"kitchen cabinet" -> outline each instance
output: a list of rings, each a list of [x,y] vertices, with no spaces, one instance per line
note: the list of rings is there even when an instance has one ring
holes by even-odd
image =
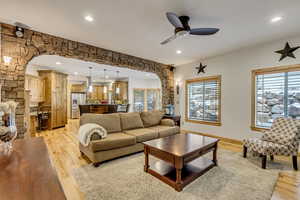
[[[41,77],[30,75],[26,75],[25,78],[25,90],[30,91],[29,93],[30,97],[30,103],[36,103],[43,102],[45,98],[45,87],[44,79]]]
[[[76,93],[85,93],[86,91],[86,85],[84,84],[72,84],[71,88],[71,92]]]
[[[107,94],[108,90],[108,86],[98,85],[93,85],[93,89],[92,92],[88,92],[87,95],[88,99],[95,100],[99,100],[99,101],[103,100],[107,100],[108,99]],[[107,91],[105,94],[104,91],[104,87],[107,87]]]
[[[114,102],[127,103],[128,101],[128,82],[126,81],[117,81],[113,83],[113,92],[112,90],[113,99],[116,101]]]
[[[61,127],[65,126],[67,123],[67,75],[62,73],[50,70],[41,70],[40,69],[39,74],[45,81],[45,100],[41,106],[50,106],[50,116],[49,125],[50,129]]]
[[[126,81],[116,81],[112,83],[100,84],[93,84],[92,87],[92,91],[86,91],[88,102],[93,102],[93,103],[97,102],[106,101],[111,103],[122,104],[127,104],[128,102],[128,82]],[[71,88],[73,92],[81,92],[81,85],[73,84]]]

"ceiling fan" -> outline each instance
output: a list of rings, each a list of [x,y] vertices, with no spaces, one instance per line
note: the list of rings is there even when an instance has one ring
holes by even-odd
[[[188,23],[190,18],[189,16],[180,16],[178,17],[175,13],[169,12],[166,13],[167,18],[171,24],[175,27],[175,34],[172,36],[161,42],[160,44],[163,45],[168,43],[179,37],[189,35],[187,34],[196,35],[212,35],[218,32],[220,30],[217,28],[195,28],[191,29]]]

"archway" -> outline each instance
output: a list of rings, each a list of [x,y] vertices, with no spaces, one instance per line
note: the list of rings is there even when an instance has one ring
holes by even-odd
[[[105,64],[101,64],[53,55],[41,55],[33,58],[26,67],[25,88],[25,93],[31,90],[30,94],[34,101],[31,101],[31,107],[39,107],[38,103],[42,103],[45,99],[40,96],[45,96],[45,93],[41,91],[46,81],[41,79],[41,73],[49,71],[60,73],[66,75],[67,85],[67,94],[71,97],[72,87],[74,93],[84,93],[86,101],[80,103],[96,103],[100,104],[102,101],[111,104],[117,103],[120,104],[124,103],[129,105],[129,111],[134,111],[138,112],[146,110],[150,110],[154,106],[150,104],[151,100],[156,109],[162,109],[161,102],[161,79],[154,73],[144,72],[122,67],[118,67]],[[140,90],[144,93],[144,102],[140,102],[143,109],[137,109],[136,95]],[[118,94],[115,93],[116,85],[118,88]],[[91,84],[91,91],[88,90],[88,85]],[[103,93],[103,88],[107,89],[104,95]],[[71,100],[67,97],[67,101]],[[67,106],[69,110],[71,106]],[[148,102],[146,100],[148,96]]]
[[[162,104],[166,105],[173,102],[174,91],[173,84],[173,76],[172,67],[170,66],[128,55],[73,41],[30,30],[25,30],[24,38],[17,38],[15,35],[15,27],[7,24],[1,24],[1,56],[8,56],[12,58],[11,63],[5,64],[3,60],[1,63],[1,75],[0,84],[4,86],[2,90],[1,98],[3,101],[8,100],[14,100],[20,103],[17,110],[17,123],[18,129],[21,134],[25,132],[24,123],[24,77],[27,64],[35,57],[42,55],[56,55],[64,57],[78,59],[86,61],[93,62],[100,64],[105,64],[142,71],[155,73],[161,79],[162,95]]]

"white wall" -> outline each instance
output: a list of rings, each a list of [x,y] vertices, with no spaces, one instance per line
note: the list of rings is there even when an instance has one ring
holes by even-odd
[[[273,52],[282,49],[287,41],[289,42],[291,46],[300,46],[300,36],[298,37],[289,38],[258,46],[246,48],[220,56],[203,60],[201,62],[207,66],[205,74],[197,75],[195,67],[198,67],[200,61],[194,63],[187,64],[176,67],[175,80],[180,82],[181,87],[179,96],[175,95],[176,112],[181,114],[183,121],[184,119],[185,107],[185,80],[203,76],[220,75],[222,76],[221,103],[221,120],[222,126],[218,127],[214,126],[183,122],[182,129],[194,131],[226,137],[240,140],[251,137],[261,135],[261,133],[255,132],[250,130],[251,120],[251,71],[255,69],[278,66],[283,66],[293,64],[300,64],[300,49],[295,52],[297,59],[287,58],[279,62],[280,55]]]
[[[151,89],[155,88],[156,89],[161,89],[161,83],[160,79],[139,79],[131,77],[129,77],[128,82],[128,96],[130,107],[130,111],[133,111],[133,104],[134,98],[133,93],[133,89],[138,88],[143,89],[147,88]]]
[[[37,66],[28,64],[26,68],[26,72],[24,73],[35,76],[39,76],[38,71],[38,67]]]

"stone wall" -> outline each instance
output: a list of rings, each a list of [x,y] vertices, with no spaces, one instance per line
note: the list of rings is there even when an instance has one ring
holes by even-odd
[[[78,42],[65,39],[31,30],[25,30],[25,34],[23,38],[17,38],[15,35],[15,27],[10,25],[0,23],[1,31],[1,54],[0,77],[0,83],[2,86],[2,93],[1,97],[2,101],[14,100],[20,103],[17,109],[17,122],[18,130],[21,135],[25,132],[24,125],[24,78],[26,67],[30,60],[40,55],[57,55],[69,58],[73,58],[96,63],[128,68],[136,70],[155,73],[161,79],[162,89],[162,99],[163,105],[173,104],[174,88],[173,72],[170,70],[171,66],[166,65],[148,60],[104,49]],[[9,65],[5,65],[3,61],[3,56],[8,56],[12,57],[12,61]]]

